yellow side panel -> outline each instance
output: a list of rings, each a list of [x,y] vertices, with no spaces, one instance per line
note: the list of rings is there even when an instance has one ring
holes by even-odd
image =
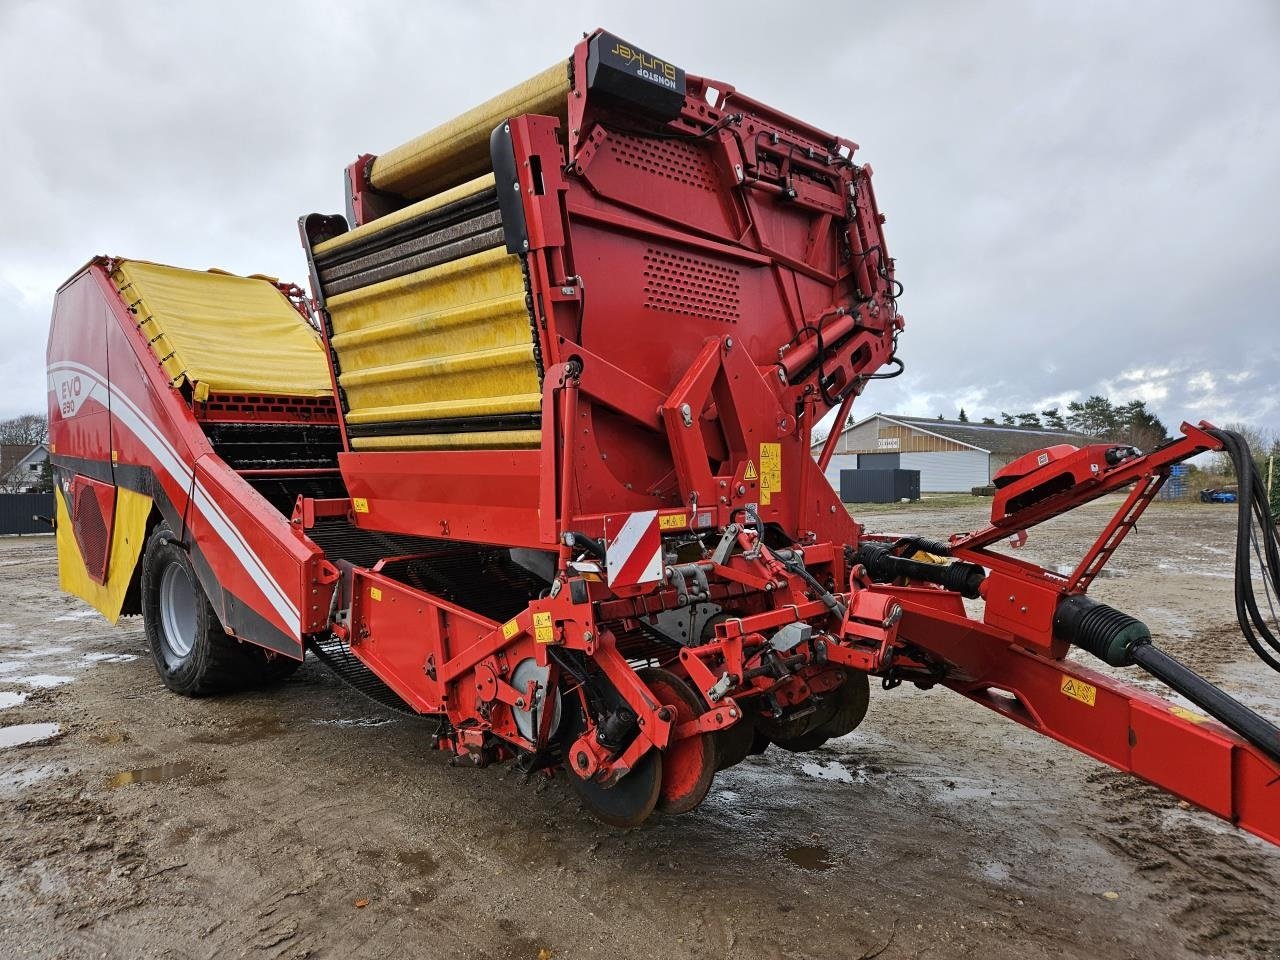
[[[112,275],[126,304],[133,305],[140,327],[149,340],[168,377],[175,382],[184,377],[199,391],[250,392],[297,396],[324,396],[332,393],[327,363],[319,336],[272,283],[262,279],[176,268],[142,261],[120,261]]]
[[[60,587],[64,591],[85,600],[114,623],[118,620],[126,592],[144,545],[147,519],[152,507],[152,498],[118,486],[116,499],[106,584],[99,584],[89,576],[77,544],[69,512],[60,488],[56,490],[56,537],[58,554]]]
[[[540,445],[541,433],[537,430],[506,430],[500,431],[436,434],[421,434],[390,437],[382,436],[352,438],[352,447],[357,450],[440,450],[536,448]]]
[[[497,125],[510,117],[531,114],[566,117],[569,90],[568,63],[561,62],[525,82],[375,159],[370,170],[370,179],[375,188],[415,199],[424,197],[478,176],[491,169],[489,144],[490,134]]]
[[[496,181],[493,174],[489,173],[438,194],[432,195],[401,209],[369,222],[335,238],[314,245],[313,254],[318,257],[330,253],[351,243],[392,227],[427,215],[446,206],[462,201],[495,188]]]
[[[334,331],[331,343],[338,357],[350,425],[536,412],[540,409],[540,387],[519,259],[498,248],[329,298],[327,305]]]

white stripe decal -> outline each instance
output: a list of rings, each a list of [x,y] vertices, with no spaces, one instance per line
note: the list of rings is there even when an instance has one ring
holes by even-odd
[[[300,636],[301,626],[299,611],[218,504],[199,481],[192,485],[193,473],[161,432],[126,395],[106,382],[98,372],[81,364],[70,361],[61,361],[50,366],[48,371],[67,370],[77,372],[95,381],[92,392],[107,391],[112,401],[111,413],[138,438],[158,462],[183,489],[192,491],[192,501],[227,547],[237,558],[244,569],[257,583],[268,601],[286,623]]]

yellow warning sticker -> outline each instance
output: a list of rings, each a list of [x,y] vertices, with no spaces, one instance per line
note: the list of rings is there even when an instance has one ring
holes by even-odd
[[[744,480],[754,480],[758,479],[758,474],[754,460],[748,460],[744,473]]]
[[[781,444],[776,442],[770,443],[761,443],[759,451],[760,465],[760,477],[759,481],[760,501],[762,505],[770,504],[772,494],[781,492],[782,488],[781,469]]]
[[[679,529],[684,527],[686,523],[684,515],[680,514],[659,515],[659,529],[664,530]]]
[[[519,632],[519,629],[517,621],[513,619],[503,624],[502,630],[504,638],[509,640]]]
[[[555,641],[551,612],[538,612],[533,615],[533,622],[535,630],[535,642],[540,643],[551,643]]]
[[[1060,691],[1067,696],[1091,707],[1095,705],[1097,688],[1076,678],[1064,675],[1060,687]]]
[[[369,591],[370,600],[379,601],[382,599],[382,593],[379,587],[371,587]]]
[[[369,509],[367,499],[358,497],[352,499],[352,503],[353,511],[357,513],[368,513]]]
[[[1192,723],[1199,724],[1209,722],[1210,718],[1177,705],[1172,705],[1169,709],[1172,714],[1182,719]]]

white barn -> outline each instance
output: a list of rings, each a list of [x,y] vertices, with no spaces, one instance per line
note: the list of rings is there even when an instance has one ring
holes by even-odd
[[[841,469],[903,469],[920,470],[921,492],[969,492],[972,488],[988,485],[996,472],[1013,460],[1030,451],[1062,443],[1081,445],[1095,441],[1081,434],[1044,428],[1023,428],[875,413],[844,428],[826,471],[827,478],[838,492]],[[823,449],[822,441],[812,447],[815,459]]]

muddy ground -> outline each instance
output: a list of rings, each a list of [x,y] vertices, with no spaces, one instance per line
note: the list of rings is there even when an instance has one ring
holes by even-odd
[[[523,783],[505,768],[457,769],[428,747],[431,723],[386,715],[311,662],[275,691],[193,702],[166,693],[153,672],[138,620],[110,627],[81,603],[58,593],[52,540],[46,537],[0,540],[0,742],[48,736],[27,745],[0,747],[0,957],[331,958],[760,958],[1129,957],[1280,957],[1280,851],[941,690],[876,691],[861,730],[806,757],[771,751],[720,775],[707,802],[695,812],[622,834],[595,824],[558,780]],[[1146,619],[1171,650],[1273,717],[1280,716],[1280,678],[1260,672],[1232,625],[1230,556],[1233,507],[1156,505],[1114,562],[1122,575],[1096,582],[1093,594]],[[868,528],[941,534],[979,525],[982,505],[935,511],[927,507],[869,516]],[[1025,551],[1036,560],[1064,561],[1098,524],[1107,505],[1093,505],[1038,532]]]

